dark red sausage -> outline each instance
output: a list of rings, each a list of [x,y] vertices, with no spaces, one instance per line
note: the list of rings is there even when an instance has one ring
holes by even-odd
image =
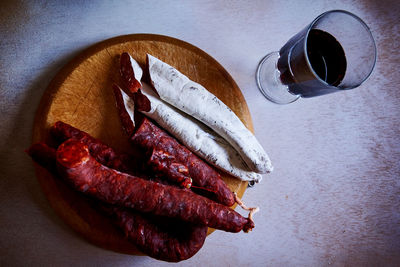
[[[230,208],[198,195],[188,190],[179,189],[175,187],[160,184],[119,172],[102,165],[91,156],[87,145],[74,139],[70,139],[62,144],[57,150],[57,164],[59,172],[73,187],[79,191],[83,192],[107,203],[123,206],[142,212],[148,213],[159,216],[165,216],[226,231],[233,232],[238,232],[242,230],[246,232],[254,228],[254,224],[250,219],[242,217],[241,215]]]
[[[123,86],[127,91],[133,99],[136,107],[143,111],[150,111],[151,106],[150,102],[146,96],[142,94],[140,89],[141,87],[140,81],[136,80],[134,71],[132,64],[131,58],[129,54],[125,52],[121,54],[120,61],[120,70],[121,78]]]
[[[163,184],[174,185],[174,180],[165,179],[165,177],[159,176],[150,169],[146,164],[147,159],[143,156],[135,156],[118,152],[87,133],[80,130],[64,122],[58,121],[50,129],[52,135],[56,140],[57,145],[58,145],[71,138],[79,140],[88,145],[90,153],[97,161],[106,166],[113,169],[131,174],[142,178],[149,179]],[[187,184],[183,183],[184,187]]]
[[[207,234],[208,226],[191,225],[183,222],[168,222],[163,218],[153,217],[119,207],[104,205],[97,202],[96,208],[100,209],[113,217],[115,223],[124,231],[126,235],[137,247],[142,252],[156,259],[174,262],[185,260],[193,256],[203,245]],[[56,165],[56,150],[43,143],[38,143],[31,146],[26,152],[31,156],[34,161],[54,174],[57,174]]]
[[[60,144],[69,139],[74,138],[79,140],[88,145],[90,153],[96,160],[105,165],[111,168],[118,170],[122,172],[126,172],[138,176],[143,177],[147,171],[144,165],[144,159],[134,156],[122,153],[117,152],[113,149],[99,140],[84,132],[64,122],[58,121],[53,126],[50,130],[52,135],[56,140]]]
[[[162,130],[145,117],[137,128],[135,133],[131,138],[132,142],[146,151],[152,151],[155,149],[169,155],[174,158],[175,161],[187,167],[189,171],[189,175],[193,181],[193,185],[199,187],[204,188],[212,192],[212,198],[218,202],[231,207],[235,202],[234,195],[223,180],[221,178],[218,172],[181,144],[175,139]]]
[[[179,177],[179,173],[175,179],[167,179],[161,174],[160,176],[145,164],[147,160],[144,155],[141,157],[117,152],[99,140],[84,132],[64,122],[57,121],[50,130],[52,135],[56,140],[57,145],[58,145],[71,138],[79,140],[88,145],[90,153],[98,162],[108,167],[119,171],[124,172],[163,184],[173,185],[180,181],[183,179],[185,180],[178,184],[188,188],[186,180],[187,178],[191,182],[187,177]],[[157,159],[154,158],[147,163],[151,163]],[[172,174],[174,170],[167,170]]]
[[[118,111],[118,113],[122,126],[123,129],[128,136],[131,136],[134,132],[135,129],[134,118],[131,118],[125,107],[123,96],[120,89],[117,84],[113,84],[113,90],[116,102],[116,106]],[[128,102],[129,108],[134,111],[134,104],[131,100],[131,102]],[[133,105],[132,107],[129,105]]]
[[[121,79],[123,84],[126,89],[133,93],[137,92],[141,87],[141,86],[140,82],[136,80],[134,74],[134,70],[132,67],[130,56],[127,52],[125,52],[121,54],[120,61],[120,71]]]
[[[108,213],[114,217],[115,221],[124,231],[127,237],[134,242],[139,249],[146,254],[154,258],[165,261],[176,262],[190,258],[203,246],[207,233],[207,227],[203,226],[191,225],[188,223],[180,221],[173,221],[165,223],[165,218],[147,216],[144,214],[140,214],[134,211],[115,206],[108,209]],[[161,219],[164,223],[159,223]]]
[[[186,166],[176,161],[174,157],[166,152],[162,150],[153,149],[153,151],[148,161],[149,165],[152,166],[152,170],[158,173],[162,176],[166,175],[171,180],[181,186],[186,188],[190,188],[192,184],[192,180],[189,175],[189,171]]]

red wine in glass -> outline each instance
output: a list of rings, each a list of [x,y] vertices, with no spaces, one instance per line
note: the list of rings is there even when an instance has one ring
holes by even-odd
[[[345,53],[341,45],[333,36],[328,33],[318,29],[312,29],[309,34],[306,46],[307,54],[311,68],[307,64],[307,62],[304,57],[297,55],[291,55],[294,59],[293,63],[304,70],[297,76],[295,81],[290,73],[287,60],[285,61],[290,50],[286,45],[280,51],[280,57],[277,65],[281,74],[280,78],[283,84],[288,85],[288,89],[292,94],[299,95],[303,97],[311,97],[329,93],[337,90],[336,86],[338,86],[343,79],[346,71],[346,60]]]
[[[358,87],[372,72],[376,59],[376,48],[372,35],[367,26],[361,19],[346,11],[334,10],[322,14],[304,29],[290,39],[279,51],[268,54],[259,64],[256,75],[257,83],[262,93],[271,101],[280,104],[290,103],[301,97],[305,98],[318,96]]]

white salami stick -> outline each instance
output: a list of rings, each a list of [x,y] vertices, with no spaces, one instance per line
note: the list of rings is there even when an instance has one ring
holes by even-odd
[[[171,66],[148,54],[147,55],[148,66],[150,78],[152,85],[161,99],[186,113],[204,123],[221,136],[233,146],[251,170],[260,173],[264,173],[272,171],[273,167],[268,156],[253,134],[249,131],[231,109],[220,100],[201,85],[192,81],[187,77]]]
[[[165,129],[193,152],[214,166],[228,173],[241,180],[258,182],[263,178],[260,174],[250,171],[248,167],[234,148],[222,138],[202,123],[194,119],[161,100],[150,87],[147,83],[142,83],[143,86],[141,90],[142,94],[146,96],[150,102],[151,108],[149,112],[140,111],[144,114],[158,123],[161,127]],[[133,100],[121,90],[127,111],[133,114]]]

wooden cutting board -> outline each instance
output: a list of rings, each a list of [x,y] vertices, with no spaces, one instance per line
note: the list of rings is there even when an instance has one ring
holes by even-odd
[[[214,94],[233,110],[248,128],[253,131],[252,120],[245,100],[239,88],[227,71],[214,59],[202,50],[188,43],[170,37],[148,34],[136,34],[112,38],[94,45],[84,51],[65,66],[53,79],[44,94],[42,98],[36,114],[33,130],[33,143],[41,141],[50,141],[49,128],[57,121],[61,120],[98,138],[118,151],[129,152],[130,148],[127,137],[123,132],[117,112],[111,87],[114,82],[119,83],[119,68],[118,57],[123,52],[129,52],[132,56],[144,69],[146,52],[173,66],[193,80],[201,84]],[[108,218],[93,209],[84,197],[73,191],[60,180],[52,176],[45,170],[36,165],[36,174],[40,184],[51,205],[59,216],[72,228],[90,242],[106,249],[129,254],[140,254],[135,247],[125,239],[121,231],[113,226]],[[228,186],[241,197],[247,186],[247,182],[242,182],[228,175],[221,173]]]

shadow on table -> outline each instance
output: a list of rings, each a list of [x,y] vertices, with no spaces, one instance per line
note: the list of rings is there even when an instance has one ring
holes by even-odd
[[[52,79],[61,69],[65,64],[86,48],[86,47],[63,56],[53,61],[47,66],[43,67],[39,75],[30,83],[30,87],[24,91],[25,97],[20,105],[19,109],[9,133],[4,133],[4,145],[0,148],[1,152],[2,175],[2,179],[1,184],[3,188],[2,205],[8,205],[8,212],[14,206],[20,209],[11,214],[0,213],[0,221],[7,225],[13,225],[10,231],[19,231],[20,233],[13,235],[16,239],[20,236],[30,238],[42,235],[41,229],[44,225],[42,216],[47,220],[61,228],[61,232],[72,237],[62,240],[64,244],[55,244],[55,246],[61,245],[59,249],[71,249],[70,253],[74,255],[74,250],[84,249],[88,250],[91,246],[62,221],[51,208],[36,178],[34,169],[34,165],[31,159],[24,151],[31,145],[32,139],[32,132],[35,114],[43,94]],[[57,238],[49,237],[42,240],[38,240],[38,244],[51,240],[57,240]],[[80,240],[84,242],[82,248],[76,246],[76,239]],[[104,253],[102,249],[98,250],[90,250],[93,254]],[[85,254],[76,250],[75,257]],[[16,229],[20,224],[25,224],[24,229]],[[30,228],[27,224],[33,222],[37,224]],[[41,254],[47,252],[35,252],[33,251],[29,253]],[[138,257],[139,262],[148,257]],[[20,222],[23,220],[30,220],[26,222]],[[29,248],[37,250],[40,248]],[[33,218],[37,214],[38,218]],[[16,219],[19,223],[14,223]],[[44,231],[43,235],[47,235]]]
[[[27,193],[27,195],[43,212],[45,216],[68,231],[71,231],[55,214],[50,207],[38,183],[34,171],[32,159],[24,152],[31,145],[32,139],[32,131],[35,113],[43,94],[51,80],[66,62],[76,55],[76,51],[57,60],[43,68],[39,76],[31,82],[30,88],[25,90],[25,97],[14,120],[14,124],[4,141],[4,145],[1,149],[3,155],[7,155],[2,163],[5,167],[5,177],[9,177],[6,182],[7,188],[18,188],[17,194],[9,194],[13,197],[17,203],[18,194]]]

